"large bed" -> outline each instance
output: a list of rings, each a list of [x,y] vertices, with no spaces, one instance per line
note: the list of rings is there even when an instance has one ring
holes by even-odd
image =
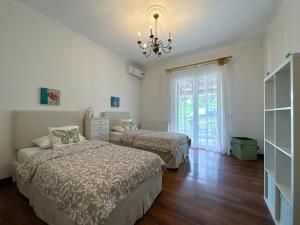
[[[104,112],[102,116],[109,118],[110,136],[110,142],[118,145],[130,147],[149,152],[154,153],[158,155],[163,159],[166,164],[166,167],[170,169],[177,169],[184,162],[188,159],[189,150],[191,143],[191,139],[187,136],[183,134],[168,132],[148,130],[139,129],[130,131],[122,132],[117,132],[112,130],[113,127],[119,125],[121,120],[131,119],[129,112],[115,112]]]
[[[133,224],[144,215],[161,191],[162,185],[162,176],[165,164],[157,155],[122,146],[118,146],[111,143],[98,141],[90,142],[84,141],[78,144],[68,145],[54,149],[43,150],[32,146],[32,140],[43,135],[47,135],[47,128],[53,126],[59,126],[78,125],[82,131],[83,116],[81,112],[59,111],[15,111],[13,115],[13,142],[19,159],[11,163],[10,167],[12,175],[21,193],[26,197],[37,215],[49,225],[95,224],[118,225],[128,225]]]

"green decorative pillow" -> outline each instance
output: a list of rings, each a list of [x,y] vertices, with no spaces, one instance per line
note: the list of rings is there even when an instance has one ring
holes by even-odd
[[[137,126],[136,125],[132,119],[122,119],[121,121],[123,128],[124,126],[125,131],[137,130]]]
[[[52,143],[54,147],[56,147],[60,145],[72,144],[77,143],[81,141],[80,135],[79,128],[78,126],[67,126],[65,127],[50,127],[48,128],[49,132],[52,137]]]

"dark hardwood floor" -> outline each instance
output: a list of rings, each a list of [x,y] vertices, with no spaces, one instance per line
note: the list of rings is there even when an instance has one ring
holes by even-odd
[[[139,225],[194,225],[198,224],[205,225],[274,225],[264,203],[263,198],[263,160],[253,161],[241,161],[232,157],[222,156],[211,152],[192,150],[190,152],[190,161],[186,163],[177,170],[167,170],[164,176],[163,183],[163,190],[150,209],[144,217],[136,223]],[[42,225],[44,223],[36,217],[33,211],[29,206],[28,202],[18,191],[14,183],[2,183],[0,186],[0,225]]]

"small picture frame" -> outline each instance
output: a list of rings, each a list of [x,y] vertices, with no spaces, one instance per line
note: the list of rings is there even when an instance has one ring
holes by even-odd
[[[111,107],[115,107],[119,108],[120,106],[120,97],[111,96]]]
[[[47,105],[60,105],[60,90],[51,89],[42,87],[40,90],[40,104]]]

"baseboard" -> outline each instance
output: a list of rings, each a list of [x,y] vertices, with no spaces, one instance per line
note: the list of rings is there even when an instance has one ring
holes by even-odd
[[[258,153],[257,156],[258,159],[264,159],[264,154]]]
[[[0,185],[4,185],[12,182],[12,177],[6,177],[8,178],[0,179]]]

